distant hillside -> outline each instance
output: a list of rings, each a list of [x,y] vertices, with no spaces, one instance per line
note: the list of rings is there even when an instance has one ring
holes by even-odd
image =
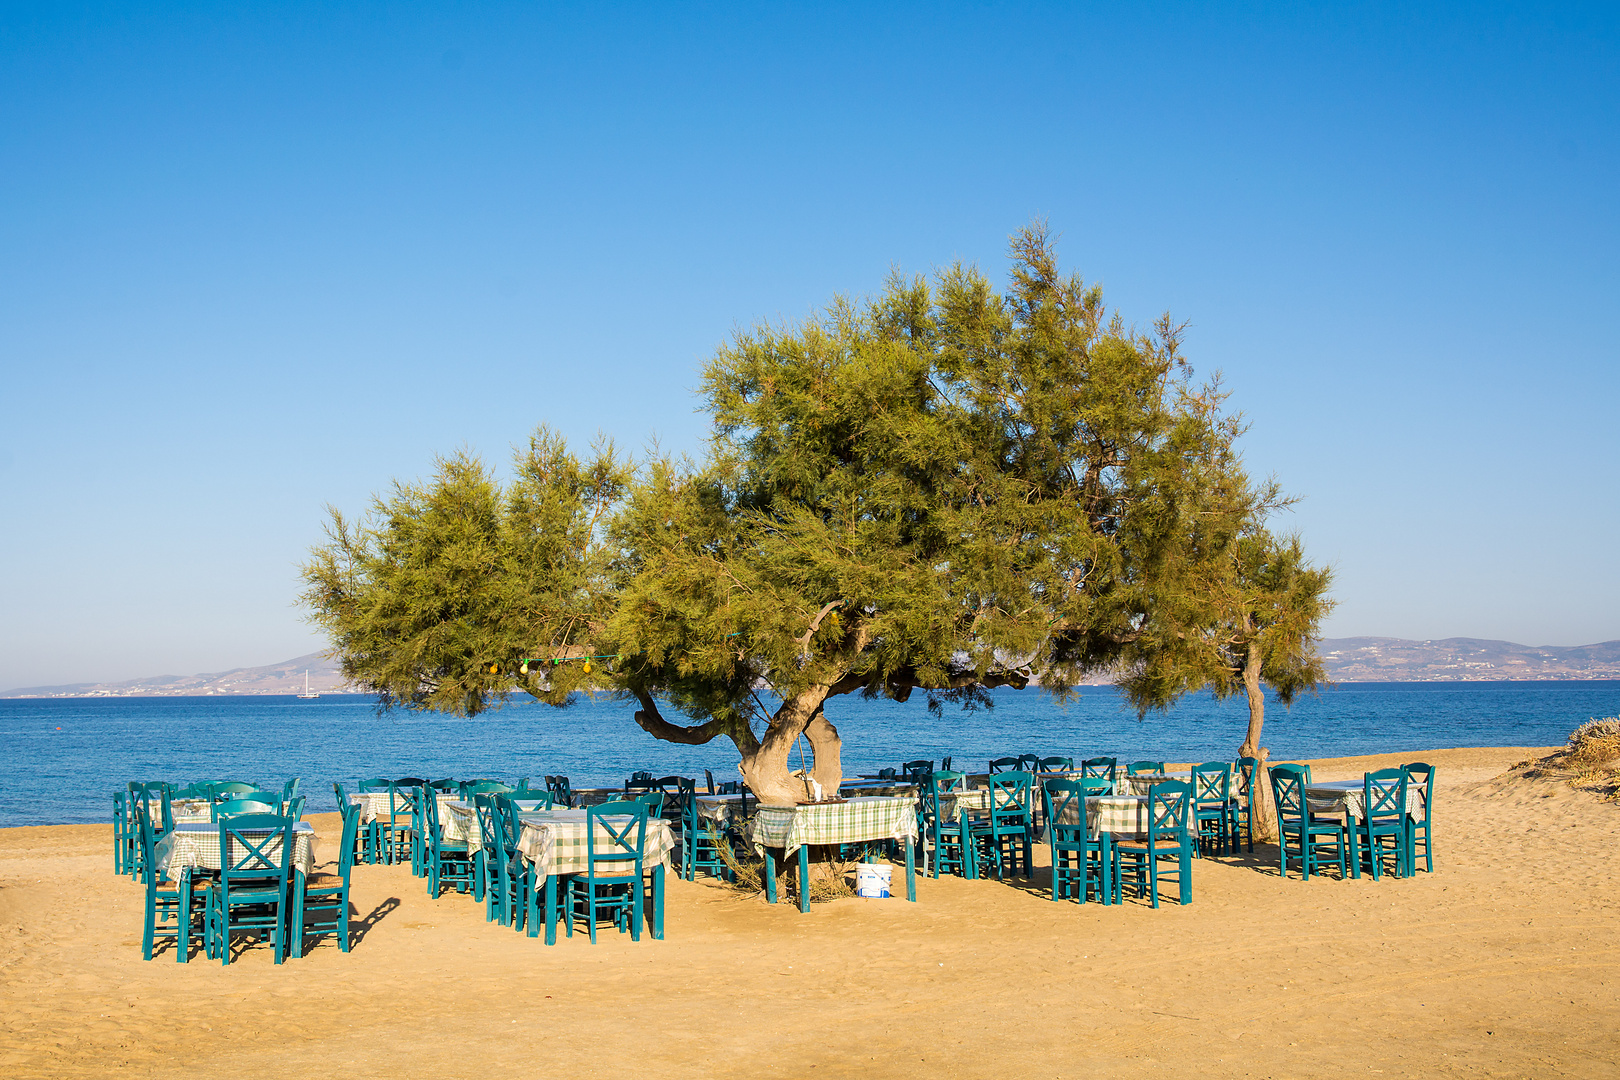
[[[0,692],[0,698],[167,696],[250,695],[280,695],[303,693],[305,669],[308,670],[310,690],[320,693],[342,693],[355,691],[343,683],[337,664],[317,653],[265,666],[186,676],[157,676],[119,682],[92,683],[22,688]]]
[[[1581,646],[1526,646],[1504,641],[1466,638],[1454,638],[1419,641],[1374,637],[1321,640],[1319,647],[1331,679],[1336,682],[1415,681],[1580,680],[1620,678],[1620,640]]]
[[[1319,647],[1333,682],[1555,680],[1620,679],[1620,640],[1582,646],[1524,646],[1509,642],[1467,638],[1415,641],[1395,638],[1363,637],[1323,640]],[[187,676],[158,676],[121,682],[92,683],[22,688],[0,692],[0,698],[250,695],[278,695],[302,693],[306,668],[312,690],[321,693],[359,692],[343,683],[336,662],[315,653],[271,665]]]

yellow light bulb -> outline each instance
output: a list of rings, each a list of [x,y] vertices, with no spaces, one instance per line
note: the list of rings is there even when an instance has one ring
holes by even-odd
[[[587,660],[583,666],[584,673],[589,674],[591,671],[591,664]]]
[[[491,674],[498,674],[499,669],[497,664],[492,664],[489,670]]]
[[[529,672],[529,667],[526,661],[525,663],[520,666],[520,674],[524,675],[526,676]]]

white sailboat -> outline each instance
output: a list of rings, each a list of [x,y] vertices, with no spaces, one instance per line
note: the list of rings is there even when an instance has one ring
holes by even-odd
[[[305,685],[304,692],[297,696],[301,699],[314,699],[319,697],[319,692],[311,692],[309,684],[309,672],[306,668],[305,675]]]

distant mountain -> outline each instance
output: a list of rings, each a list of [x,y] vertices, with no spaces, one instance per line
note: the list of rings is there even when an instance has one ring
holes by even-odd
[[[1333,682],[1556,680],[1620,679],[1620,640],[1582,646],[1525,646],[1509,642],[1467,638],[1454,638],[1420,641],[1375,637],[1324,639],[1318,645]],[[189,676],[158,676],[128,681],[20,688],[0,693],[0,698],[251,695],[280,695],[302,693],[306,668],[312,690],[321,693],[361,692],[343,682],[337,663],[317,653],[265,666]]]
[[[1318,644],[1330,678],[1335,682],[1414,681],[1588,680],[1620,678],[1620,640],[1581,646],[1526,646],[1504,641],[1467,638],[1453,638],[1418,641],[1376,637],[1324,639]]]
[[[265,666],[186,676],[157,676],[120,682],[90,683],[22,688],[0,692],[0,698],[30,698],[83,697],[281,695],[303,693],[304,675],[308,670],[310,690],[320,693],[357,692],[344,684],[336,662],[316,653]]]

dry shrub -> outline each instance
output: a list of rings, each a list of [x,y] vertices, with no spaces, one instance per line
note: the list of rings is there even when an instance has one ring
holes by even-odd
[[[1589,771],[1620,758],[1620,718],[1594,719],[1579,727],[1571,734],[1566,752],[1569,762],[1584,771]]]
[[[731,885],[740,891],[756,895],[764,890],[764,858],[753,855],[752,845],[744,845],[744,853],[737,853],[726,837],[718,833],[710,822],[707,831],[721,858],[732,874]],[[855,895],[855,890],[849,879],[853,877],[855,864],[832,859],[810,862],[809,893],[811,902],[821,902]],[[797,859],[794,859],[778,875],[778,888],[785,894],[796,894]]]

